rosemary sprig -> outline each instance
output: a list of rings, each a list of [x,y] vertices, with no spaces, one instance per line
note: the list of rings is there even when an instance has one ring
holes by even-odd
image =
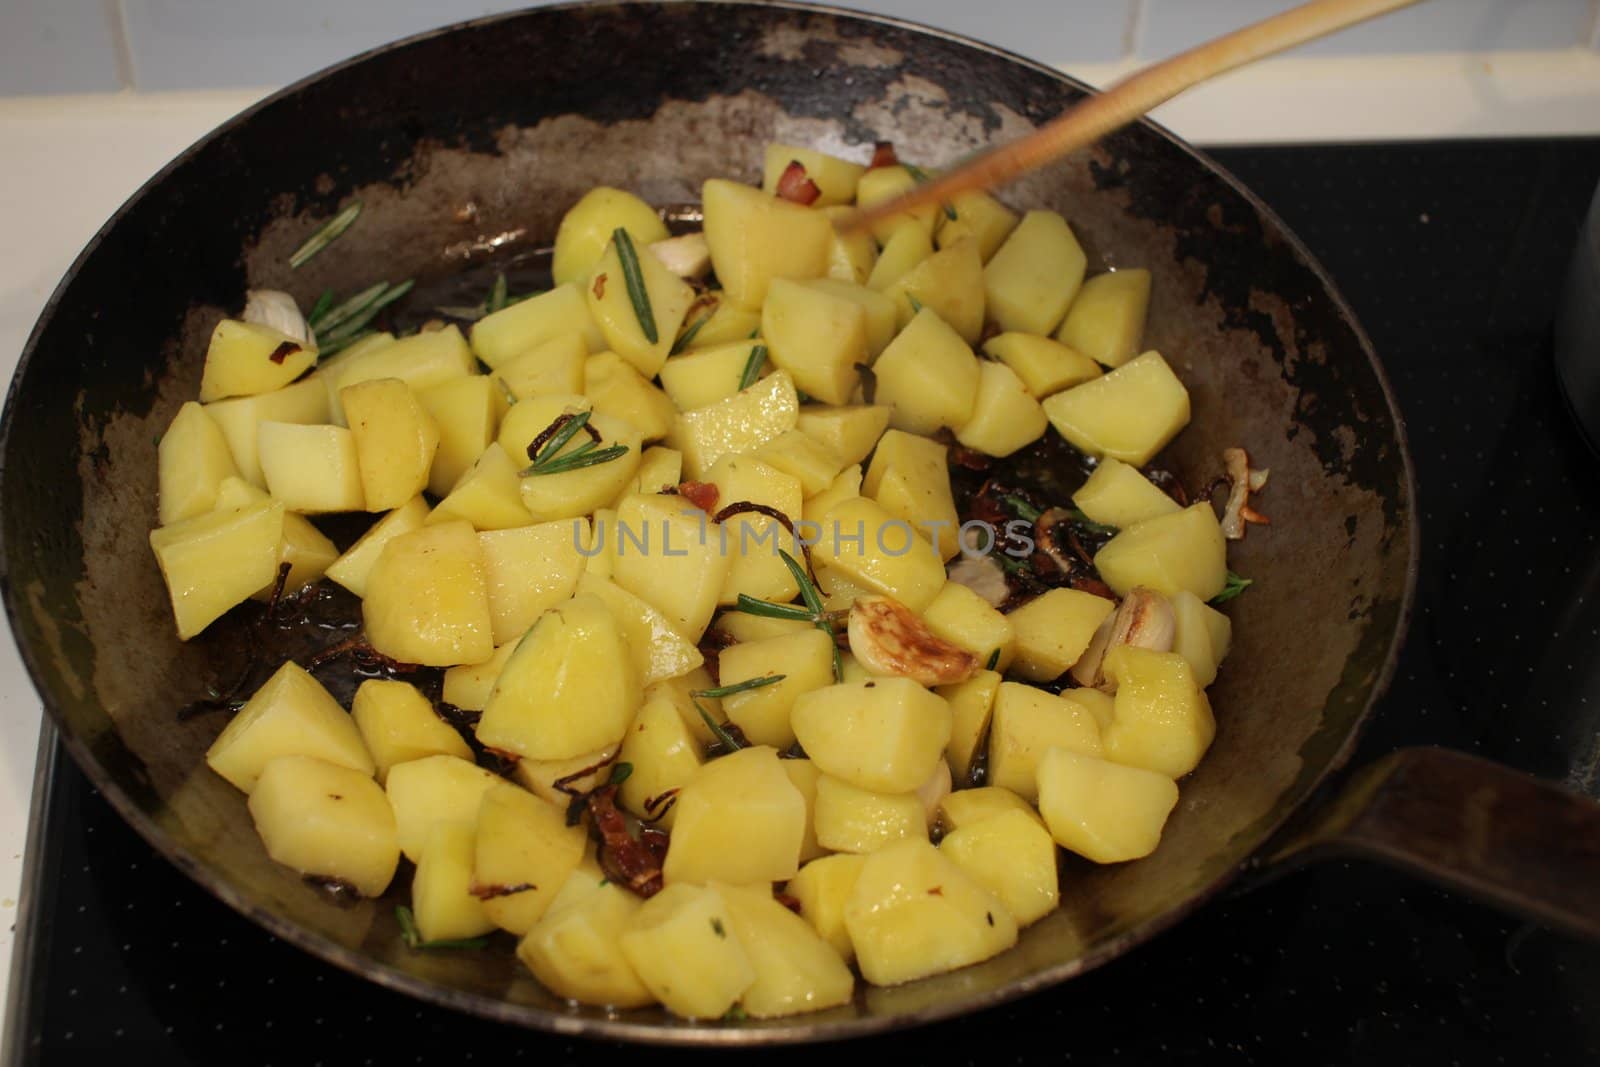
[[[993,671],[998,665],[1001,653],[1001,649],[997,648],[992,651],[987,663],[986,670]]]
[[[999,499],[1010,506],[1022,520],[1030,522],[1036,521],[1043,512],[1023,498],[1015,494],[1000,494]]]
[[[332,289],[325,289],[313,305],[307,318],[307,324],[314,329],[331,308],[336,295]]]
[[[580,411],[567,417],[531,458],[535,467],[552,460],[570,440],[586,427],[593,413],[589,411]]]
[[[1209,603],[1215,605],[1225,603],[1239,596],[1253,583],[1253,579],[1244,578],[1229,569],[1226,574],[1226,580],[1223,590],[1211,599]]]
[[[586,442],[571,453],[552,459],[544,465],[534,464],[520,473],[523,477],[558,474],[586,468],[615,460],[629,452],[628,445],[618,444],[599,449],[591,442]]]
[[[608,781],[609,785],[617,786],[625,782],[633,773],[633,765],[627,761],[613,764]]]
[[[379,282],[361,291],[337,305],[327,310],[314,325],[321,332],[328,332],[358,314],[371,302],[381,296],[388,287],[387,282]]]
[[[814,625],[830,637],[835,682],[843,682],[843,666],[833,623],[825,608],[820,594],[804,566],[784,550],[779,549],[778,554],[797,582],[801,597],[812,614]]]
[[[326,343],[319,348],[319,357],[325,357],[333,355],[377,333],[376,329],[364,329],[354,333],[341,335]]]
[[[658,343],[659,336],[655,319],[638,256],[631,237],[624,228],[619,227],[612,231],[629,298],[644,337],[651,344]]]
[[[744,746],[714,718],[691,694],[691,701],[702,719],[716,739],[731,752],[741,750]]]
[[[816,617],[809,609],[791,604],[780,604],[758,599],[745,594],[739,594],[735,607],[740,612],[762,617],[810,622]]]
[[[488,945],[488,937],[450,940],[424,941],[409,907],[401,905],[396,907],[396,916],[404,942],[412,950],[482,949]]]
[[[490,314],[503,309],[507,304],[508,294],[506,277],[504,273],[498,273],[492,287],[486,303],[486,311]]]
[[[292,269],[297,269],[321,252],[347,230],[361,212],[363,205],[361,200],[354,200],[319,229],[289,256],[289,264]]]
[[[777,674],[752,678],[733,684],[714,688],[690,691],[690,697],[721,698],[775,684],[784,680],[787,675]]]
[[[1090,534],[1113,536],[1119,532],[1118,527],[1093,521],[1080,509],[1076,507],[1067,508],[1072,523],[1086,529]]]
[[[753,347],[742,372],[739,385],[740,390],[746,389],[757,382],[761,367],[765,364],[768,354],[767,347],[763,344],[757,344]]]
[[[482,303],[473,306],[457,305],[439,305],[434,307],[434,311],[447,317],[472,322],[482,319],[488,312],[486,305]]]
[[[695,337],[714,315],[712,312],[698,318],[680,333],[669,350],[669,356],[679,355],[689,347]]]
[[[330,345],[343,347],[353,335],[360,333],[374,320],[379,311],[403,297],[414,287],[414,280],[408,280],[392,286],[385,282],[372,286],[330,311],[316,329],[319,348],[325,353]]]

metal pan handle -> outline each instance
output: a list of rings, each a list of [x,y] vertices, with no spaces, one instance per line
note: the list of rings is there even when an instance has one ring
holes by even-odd
[[[1265,861],[1267,867],[1291,868],[1326,858],[1359,858],[1375,860],[1450,888],[1462,890],[1536,922],[1600,941],[1600,803],[1525,774],[1474,756],[1438,748],[1411,748],[1398,751],[1357,772],[1296,834]]]

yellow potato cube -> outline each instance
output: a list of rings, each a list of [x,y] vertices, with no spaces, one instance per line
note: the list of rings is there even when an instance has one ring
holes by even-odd
[[[1016,655],[1013,665],[1016,674],[1031,681],[1048,682],[1062,675],[1080,658],[1103,621],[1116,607],[1114,602],[1087,592],[1070,589],[1052,589],[1014,610],[1007,615],[1016,635]]]
[[[207,403],[229,397],[256,395],[277,390],[293,382],[316,362],[318,349],[271,327],[256,323],[225,319],[216,325],[208,345],[199,392],[199,401]]]
[[[290,565],[283,587],[283,595],[294,595],[322,577],[328,568],[339,556],[336,546],[303,516],[287,511],[284,515],[283,535],[280,542],[278,563]],[[255,600],[270,601],[277,586],[276,576],[273,581],[252,594]],[[227,479],[268,499],[264,493],[240,479]]]
[[[721,457],[711,467],[703,480],[718,488],[717,505],[719,509],[738,502],[756,503],[773,509],[792,518],[800,513],[804,492],[800,479],[794,474],[779,468],[766,459],[732,452]]]
[[[1124,269],[1099,275],[1084,283],[1057,335],[1061,342],[1107,366],[1120,367],[1138,352],[1144,329],[1151,288],[1151,278],[1148,269]]]
[[[618,508],[616,524],[616,551],[614,579],[618,585],[656,607],[683,637],[696,642],[713,616],[732,561],[731,554],[722,550],[718,531],[709,530],[708,516],[678,496],[639,496],[631,497]]]
[[[761,678],[781,676],[781,681],[723,697],[723,708],[729,720],[736,724],[752,742],[786,750],[797,738],[790,721],[794,704],[803,694],[833,684],[833,641],[829,635],[815,628],[724,648],[719,656],[719,676],[722,687]]]
[[[636,246],[634,255],[650,315],[649,327],[642,321],[624,272],[619,250],[610,243],[583,285],[590,314],[599,326],[609,349],[631,364],[646,378],[653,378],[661,368],[695,295],[693,289],[641,246]]]
[[[416,496],[377,521],[343,554],[327,567],[326,576],[358,596],[364,596],[368,577],[384,547],[391,539],[421,528],[430,513],[424,497]]]
[[[956,215],[952,218],[947,215],[936,236],[939,248],[948,248],[963,239],[970,238],[976,242],[982,260],[987,263],[1018,224],[1018,216],[987,193],[970,192],[957,195],[949,206]]]
[[[897,227],[882,248],[865,283],[866,287],[872,291],[883,292],[933,254],[934,250],[930,235],[919,225],[902,225]]]
[[[870,363],[890,342],[898,329],[895,301],[886,295],[854,282],[828,278],[795,283],[803,287],[859,306],[865,314],[866,340],[866,358],[860,362]],[[869,246],[871,238],[865,238]]]
[[[471,374],[416,391],[416,399],[434,421],[439,434],[439,440],[428,472],[427,489],[437,497],[445,497],[495,438],[498,418],[497,411],[498,388],[491,378]]]
[[[1047,752],[1037,766],[1039,809],[1056,844],[1096,863],[1114,863],[1141,858],[1156,850],[1166,819],[1178,800],[1178,789],[1172,779],[1162,774],[1059,748]]]
[[[733,644],[756,641],[803,632],[815,628],[812,623],[804,620],[759,616],[730,611],[722,614],[716,619],[713,630],[726,638],[728,643]]]
[[[584,390],[585,366],[589,351],[583,332],[571,332],[548,338],[519,355],[504,362],[495,371],[494,380],[499,383],[500,401],[521,401],[541,396],[578,394]]]
[[[992,957],[1014,945],[1018,936],[1015,922],[1004,904],[926,840],[911,839],[893,844],[868,856],[856,881],[846,908],[846,923],[863,977],[876,985],[892,985],[960,968]]]
[[[151,531],[149,539],[168,591],[180,640],[189,640],[216,619],[276,578],[285,519],[284,504],[274,501],[266,501],[238,508],[206,512]]]
[[[876,401],[891,406],[891,426],[914,433],[932,434],[942,427],[955,428],[964,424],[972,415],[980,375],[979,364],[965,340],[929,308],[922,309],[879,356],[873,367],[877,380]]]
[[[436,754],[447,754],[469,762],[473,759],[472,751],[457,731],[437,715],[431,702],[411,684],[394,680],[369,679],[358,688],[352,705],[351,716],[374,763],[379,784],[384,783],[392,766]]]
[[[821,533],[823,521],[829,511],[844,501],[859,497],[862,480],[862,471],[858,463],[842,470],[822,492],[806,499],[803,505],[801,524],[797,524],[797,529],[808,541]]]
[[[923,621],[935,635],[973,654],[984,664],[994,663],[992,670],[1004,672],[1014,659],[1016,648],[1016,633],[1011,619],[1001,613],[970,588],[957,582],[947,582],[934,599],[921,613]]]
[[[624,956],[651,993],[675,1014],[689,1018],[720,1018],[755,980],[755,972],[733,928],[733,922],[721,892],[714,888],[678,883],[663,888],[632,914],[619,940]]]
[[[914,525],[923,538],[933,545],[942,559],[950,559],[960,551],[959,527],[960,523],[952,492],[946,446],[920,435],[892,429],[882,435],[863,478],[862,492],[875,500],[890,514]]]
[[[447,522],[399,535],[387,541],[368,575],[362,614],[366,635],[375,650],[400,662],[435,666],[480,663],[493,656],[492,623],[480,545],[472,527],[464,522]]]
[[[590,570],[580,576],[576,589],[577,595],[595,595],[605,604],[617,621],[642,685],[649,686],[658,682],[683,676],[701,666],[703,657],[696,644],[679,633],[672,622],[651,604],[608,579],[595,574]]]
[[[771,281],[776,278],[797,279],[822,277],[826,272],[833,235],[832,223],[819,211],[770,196],[758,189],[730,181],[712,178],[702,186],[703,230],[710,247],[713,269],[731,300],[748,308],[762,307]]]
[[[640,250],[669,236],[669,231],[654,208],[634,194],[608,186],[597,186],[586,193],[563,216],[557,231],[552,260],[552,277],[557,286],[585,280],[605,253],[616,229],[625,229]]]
[[[543,614],[520,642],[503,669],[475,730],[480,743],[535,760],[565,760],[620,742],[641,703],[642,693],[638,674],[617,619],[600,598],[591,594],[577,596]]]
[[[781,435],[764,445],[756,452],[756,456],[770,465],[798,478],[804,495],[809,496],[825,490],[845,466],[842,458],[827,445],[795,429]]]
[[[481,901],[471,893],[474,857],[474,826],[468,821],[440,821],[430,827],[412,882],[412,908],[419,933],[424,942],[469,939],[489,932],[496,927],[485,912]]]
[[[1202,689],[1214,682],[1219,667],[1229,648],[1231,637],[1231,620],[1225,615],[1206,604],[1188,590],[1181,590],[1170,597],[1175,619],[1173,650],[1182,656],[1190,665],[1196,682]]]
[[[302,668],[289,660],[261,686],[228,724],[206,752],[206,762],[211,769],[246,794],[253,791],[266,765],[282,756],[306,756],[347,767],[370,778],[375,768],[355,723],[326,690]]]
[[[517,646],[514,642],[499,646],[490,659],[481,664],[462,665],[449,668],[444,672],[443,687],[443,702],[466,711],[481,711],[487,703],[500,672]]]
[[[824,569],[837,574],[860,589],[893,597],[915,612],[927,608],[945,584],[946,576],[940,554],[907,523],[867,497],[859,497],[845,500],[826,514],[813,546],[813,560],[820,573]]]
[[[823,772],[865,789],[886,793],[910,793],[922,786],[934,771],[952,734],[952,711],[943,699],[906,678],[885,678],[856,683],[839,683],[802,695],[790,714],[796,736],[811,759]]]
[[[859,405],[837,406],[807,405],[798,410],[797,426],[800,431],[829,447],[845,466],[862,463],[872,453],[888,426],[890,411],[886,405]]]
[[[621,807],[669,832],[676,821],[674,794],[691,780],[703,762],[699,743],[689,730],[673,700],[659,693],[655,698],[646,700],[622,742],[617,761],[633,768],[619,789],[618,797]]]
[[[314,513],[365,510],[365,498],[354,437],[349,430],[333,426],[314,426],[264,421],[258,428],[259,457],[268,492],[288,509],[301,513]]]
[[[799,902],[801,916],[846,963],[854,959],[854,950],[845,921],[845,911],[856,882],[866,861],[866,855],[841,853],[821,857],[808,862],[795,877],[788,882],[785,891]]]
[[[635,367],[614,352],[605,352],[589,357],[585,364],[585,391],[593,403],[595,411],[632,425],[645,441],[662,438],[669,432],[677,414],[677,409],[667,394],[647,380]]]
[[[442,329],[419,333],[367,348],[352,347],[330,361],[319,373],[328,391],[330,414],[337,424],[344,425],[346,421],[340,400],[343,389],[366,380],[397,377],[417,392],[476,372],[476,367],[471,350],[458,328],[453,324]]]
[[[1219,594],[1226,582],[1226,543],[1210,503],[1203,501],[1172,514],[1151,518],[1122,530],[1095,554],[1095,565],[1105,582],[1121,597],[1137,586],[1144,586],[1169,597],[1185,590],[1206,601]]]
[[[857,183],[865,171],[865,167],[813,149],[772,142],[765,147],[762,190],[769,194],[777,194],[780,179],[791,164],[797,162],[804,169],[806,177],[817,186],[820,194],[813,204],[818,208],[836,205],[848,205],[855,199]]]
[[[815,827],[815,808],[817,784],[821,777],[821,771],[808,759],[786,759],[780,761],[785,772],[805,800],[806,810],[806,821],[800,854],[800,862],[804,864],[827,851],[817,842]]]
[[[683,453],[685,474],[691,479],[702,480],[719,458],[728,453],[749,453],[796,426],[799,403],[794,381],[781,369],[733,395],[703,407],[680,413],[667,443]]]
[[[582,394],[556,394],[552,393],[522,400],[512,406],[501,421],[496,440],[519,469],[531,460],[530,448],[535,440],[546,433],[558,418],[593,410],[593,402]],[[563,454],[569,452],[591,438],[585,433],[574,439],[562,449]]]
[[[975,755],[988,736],[994,700],[1002,677],[997,670],[984,670],[965,681],[941,687],[934,690],[950,704],[952,711],[952,733],[946,748],[946,757],[954,779],[959,783],[968,780]]]
[[[621,937],[634,914],[642,907],[641,897],[609,881],[592,860],[586,860],[563,885],[554,902],[518,945],[517,955],[545,987],[558,996],[586,1004],[619,1008],[640,1007],[653,1003],[655,999],[633,969],[621,950]]]
[[[699,713],[702,707],[718,723],[727,722],[719,698],[706,696],[691,698],[690,693],[714,688],[716,684],[708,669],[701,665],[684,674],[657,682],[646,690],[644,698],[648,701],[660,697],[668,700],[675,706],[691,733],[703,748],[716,742],[716,738]]]
[[[1190,403],[1187,391],[1159,354],[1152,350],[1132,360],[1110,373],[1045,399],[1043,406],[1046,416],[1066,440],[1085,453],[1097,457],[1111,456],[1139,468],[1148,463],[1190,420]]]
[[[872,168],[861,175],[857,182],[856,205],[863,208],[895,198],[911,190],[919,183],[909,169],[903,165],[896,165]],[[881,245],[886,244],[900,228],[914,228],[930,241],[941,210],[937,205],[930,205],[911,212],[901,213],[879,221],[871,227],[873,235]]]
[[[527,933],[548,910],[562,887],[582,863],[589,834],[583,825],[567,826],[564,806],[553,805],[507,782],[496,783],[484,792],[476,818],[472,875],[472,894],[482,901],[483,914],[495,925],[519,936]]]
[[[239,475],[222,430],[200,404],[190,401],[183,404],[158,443],[159,524],[164,526],[210,511],[216,506],[217,493],[223,479]]]
[[[616,500],[623,487],[636,476],[642,456],[642,437],[632,425],[596,412],[587,423],[601,436],[596,448],[603,449],[621,446],[625,451],[613,459],[585,467],[552,473],[534,473],[522,478],[520,487],[523,504],[536,521],[574,518],[590,514]],[[561,450],[563,454],[583,441],[593,440],[581,432]]]
[[[247,803],[251,818],[270,858],[307,876],[346,884],[365,897],[381,896],[392,879],[400,859],[394,817],[383,791],[366,773],[305,755],[283,755],[265,764]]]
[[[1039,403],[1029,394],[1016,374],[1002,363],[983,361],[980,366],[980,378],[971,417],[956,430],[956,438],[963,446],[994,456],[1007,456],[1033,442],[1045,433],[1049,424]]]
[[[855,209],[848,206],[835,205],[822,208],[823,212],[835,226],[828,257],[827,278],[851,284],[864,284],[876,264],[878,253],[877,245],[869,232],[841,233],[837,223]]]
[[[770,285],[762,313],[762,333],[774,364],[789,373],[798,389],[822,401],[837,404],[847,403],[861,380],[857,367],[868,361],[867,313],[860,303],[813,286],[785,279],[775,279]]]
[[[545,293],[518,302],[484,317],[473,325],[470,336],[472,353],[491,368],[496,369],[556,336],[580,334],[588,351],[600,351],[608,347],[604,337],[590,313],[582,290],[578,284],[564,283]]]
[[[839,852],[870,853],[896,841],[911,837],[926,839],[927,827],[923,804],[915,793],[888,794],[863,789],[824,773],[816,783],[815,826],[818,844],[823,848]]]
[[[516,781],[544,802],[559,806],[564,812],[575,795],[585,794],[607,783],[621,744],[613,744],[566,760],[537,760],[522,758],[516,762],[513,772]]]
[[[1073,501],[1091,521],[1121,528],[1131,526],[1146,519],[1178,512],[1181,508],[1175,500],[1154,484],[1138,470],[1108,455],[1100,463],[1084,484],[1073,496]]]
[[[743,946],[755,971],[755,980],[745,991],[742,1000],[744,1011],[753,1018],[767,1018],[816,1011],[850,1002],[855,979],[841,957],[806,922],[774,898],[769,887],[723,886],[721,890],[732,919],[732,931]]]
[[[389,378],[364,381],[342,389],[340,397],[355,447],[359,475],[367,510],[387,512],[419,494],[428,485],[429,475],[441,437],[438,425],[403,380]],[[263,468],[271,470],[270,458]]]
[[[1086,256],[1065,219],[1053,211],[1029,211],[984,267],[984,287],[989,317],[1004,331],[1015,331],[1047,336],[1062,321],[1082,285],[1087,263]]]
[[[619,505],[626,497],[636,494],[657,494],[677,487],[682,481],[682,456],[676,450],[659,445],[643,449],[638,470],[630,482],[613,502],[613,507]]]
[[[1056,848],[1052,837],[1032,813],[1014,810],[1000,813],[980,822],[952,831],[941,840],[939,848],[980,885],[989,890],[1007,907],[1019,927],[1024,927],[1052,912],[1059,903]]]
[[[1028,802],[1010,790],[995,786],[985,786],[980,788],[956,790],[944,798],[939,808],[939,821],[948,832],[971,826],[1005,812],[1022,812],[1042,826],[1042,820]]]
[[[584,568],[583,550],[590,542],[589,522],[582,518],[530,525],[514,529],[480,532],[478,537],[489,604],[493,640],[497,646],[520,638],[545,611],[572,597]]]
[[[1102,755],[1103,746],[1099,725],[1093,714],[1075,701],[1024,684],[1005,682],[1000,685],[994,704],[988,752],[989,757],[988,780],[992,785],[1007,789],[1030,801],[1036,799],[1036,769],[1040,758],[1051,748],[1062,748],[1095,756]]]
[[[797,873],[806,820],[806,802],[781,766],[775,749],[755,745],[705,763],[678,794],[675,823],[664,865],[664,876],[667,884],[722,882],[741,884],[788,880]]]
[[[720,291],[702,293],[692,310],[686,318],[685,328],[680,331],[679,340],[683,351],[688,352],[729,344],[756,336],[760,323],[760,309],[750,309],[739,304]]]
[[[1050,338],[1017,332],[997,334],[984,342],[983,349],[990,356],[999,360],[1017,374],[1030,394],[1036,398],[1041,399],[1101,376],[1104,372],[1095,361]]]
[[[264,421],[310,425],[328,422],[330,413],[328,395],[320,376],[314,376],[270,393],[229,399],[206,405],[204,409],[222,432],[240,476],[257,487],[266,488],[258,445],[258,428]]]
[[[978,341],[984,325],[984,266],[976,241],[958,241],[920,261],[883,290],[884,295],[892,299],[895,304],[898,324],[903,328],[924,308],[932,311],[970,345]]]
[[[1113,722],[1105,732],[1105,757],[1115,762],[1156,771],[1177,779],[1194,770],[1215,737],[1216,725],[1209,703],[1195,680],[1187,661],[1180,655],[1125,645],[1113,649],[1106,655],[1106,669],[1117,681]]]
[[[662,387],[678,410],[688,411],[706,407],[737,394],[740,390],[740,381],[755,349],[761,346],[761,342],[747,339],[699,349],[669,358],[659,373]]]
[[[1093,715],[1102,732],[1102,737],[1114,718],[1114,699],[1112,694],[1094,688],[1081,687],[1070,690],[1070,699],[1086,709]]]
[[[467,760],[449,754],[436,754],[391,766],[385,784],[385,790],[394,813],[399,845],[402,852],[415,863],[424,855],[432,830],[437,824],[454,822],[471,825],[475,822],[485,793],[505,780]]]

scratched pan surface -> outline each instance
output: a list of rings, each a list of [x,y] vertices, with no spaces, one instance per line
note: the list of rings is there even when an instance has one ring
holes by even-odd
[[[13,382],[2,433],[5,603],[31,676],[76,759],[129,822],[159,851],[208,889],[285,940],[392,988],[495,1019],[547,1029],[643,1040],[737,1044],[842,1037],[957,1014],[1059,982],[1135,946],[1191,912],[1224,884],[1342,759],[1387,677],[1408,606],[1413,533],[1409,468],[1401,430],[1379,366],[1350,312],[1297,239],[1231,178],[1157,128],[1143,124],[1005,191],[1013,206],[1058,209],[1070,219],[1096,266],[1148,266],[1155,276],[1147,344],[1165,353],[1190,388],[1196,416],[1166,460],[1191,485],[1216,471],[1220,448],[1240,443],[1274,473],[1266,502],[1275,521],[1233,550],[1234,568],[1257,581],[1233,606],[1235,647],[1212,695],[1220,725],[1215,747],[1184,788],[1159,850],[1143,862],[1101,869],[1069,862],[1061,910],[1025,932],[1017,948],[985,964],[895,989],[862,988],[853,1005],[811,1016],[724,1028],[686,1023],[655,1012],[612,1014],[569,1006],[546,994],[508,953],[417,954],[404,949],[392,913],[401,896],[340,908],[265,858],[241,796],[202,768],[202,754],[222,724],[217,715],[177,722],[173,711],[231,672],[244,635],[228,624],[182,647],[145,537],[156,516],[156,439],[183,400],[195,396],[208,332],[249,287],[288,288],[307,306],[325,286],[347,292],[376,278],[441,277],[474,260],[548,242],[565,207],[596,183],[627,187],[658,203],[693,201],[705,177],[758,175],[762,145],[776,138],[862,158],[874,139],[893,139],[905,157],[934,166],[1035,127],[1081,95],[1076,82],[997,50],[901,23],[767,3],[555,7],[465,25],[379,50],[286,90],[217,130],[149,182],[90,244],[48,306]],[[300,272],[287,269],[286,253],[350,195],[367,203],[358,226]]]

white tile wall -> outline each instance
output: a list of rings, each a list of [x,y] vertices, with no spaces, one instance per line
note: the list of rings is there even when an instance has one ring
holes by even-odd
[[[4,0],[0,12],[0,95],[106,91],[121,87],[115,30],[115,0]]]

